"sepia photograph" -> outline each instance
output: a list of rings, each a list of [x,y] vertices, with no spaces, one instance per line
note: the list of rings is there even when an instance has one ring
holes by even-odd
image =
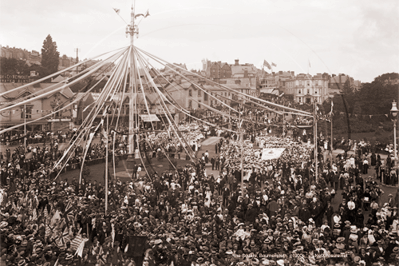
[[[366,0],[247,0],[188,0],[88,0],[82,1],[2,0],[0,7],[0,266],[275,266],[399,266],[398,104],[399,100],[399,2],[395,0],[376,1]]]

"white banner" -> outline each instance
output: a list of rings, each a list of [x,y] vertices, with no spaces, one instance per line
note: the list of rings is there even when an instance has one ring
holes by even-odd
[[[284,152],[285,148],[263,148],[262,153],[262,160],[269,160],[278,159],[281,155]]]

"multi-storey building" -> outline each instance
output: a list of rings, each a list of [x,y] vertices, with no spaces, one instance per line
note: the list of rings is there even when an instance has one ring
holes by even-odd
[[[340,93],[346,83],[349,82],[349,84],[353,91],[357,91],[360,90],[361,86],[361,82],[359,80],[355,80],[351,77],[347,75],[341,73],[337,75],[333,74],[332,75],[329,80],[329,91],[331,95],[335,94]]]
[[[52,115],[48,115],[60,109],[70,102],[74,94],[69,87],[65,87],[65,88],[39,99],[30,102],[24,105],[17,106],[11,109],[0,112],[0,127],[4,128],[24,123],[26,121],[39,120],[28,124],[28,130],[55,130],[61,128],[66,128],[73,125],[72,120],[73,107],[68,107],[57,113]],[[23,89],[6,94],[0,97],[0,107],[20,102],[28,97],[36,95],[39,93],[48,92],[65,85],[61,83],[38,83],[40,84],[30,85]],[[0,83],[0,93],[6,92],[23,85],[22,83]]]
[[[206,77],[212,80],[218,81],[216,80],[227,78],[231,78],[232,74],[232,69],[230,65],[228,63],[219,61],[215,62],[212,62],[208,60],[204,59],[203,62],[203,72],[205,76]]]
[[[306,103],[310,104],[315,102],[320,104],[329,97],[329,91],[328,89],[329,79],[328,75],[319,73],[313,76],[306,74],[299,74],[295,77],[284,82],[286,86],[285,91],[286,95],[292,95],[295,102],[302,103]]]
[[[276,89],[282,91],[280,92],[285,92],[286,85],[286,81],[293,79],[295,75],[294,71],[278,71],[280,72],[264,73],[263,73],[259,76],[258,81],[258,85],[260,89],[260,93],[263,90]]]
[[[1,46],[0,47],[0,57],[8,58],[12,58],[25,61],[28,66],[30,66],[34,64],[40,65],[41,63],[41,56],[39,52],[34,50],[30,51],[23,49],[12,47],[13,48],[6,46],[7,47]]]

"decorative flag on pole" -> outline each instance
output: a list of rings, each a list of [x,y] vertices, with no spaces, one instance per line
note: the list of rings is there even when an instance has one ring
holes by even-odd
[[[278,67],[277,66],[276,64],[272,62],[272,64],[270,64],[274,67]]]
[[[71,246],[72,251],[77,251],[80,245],[84,240],[83,238],[79,233],[71,243],[70,248]]]
[[[263,66],[267,67],[270,71],[271,69],[271,67],[269,63],[265,60],[264,61]]]

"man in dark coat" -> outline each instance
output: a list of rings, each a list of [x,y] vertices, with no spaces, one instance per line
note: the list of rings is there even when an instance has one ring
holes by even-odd
[[[226,182],[225,185],[223,189],[222,195],[223,199],[223,205],[226,206],[228,198],[229,198],[230,194],[230,188],[229,190],[228,185]]]
[[[256,207],[255,209],[251,203],[248,206],[248,208],[245,214],[245,221],[247,221],[251,223],[254,223],[257,216],[258,215],[257,212]]]
[[[338,191],[339,185],[338,187],[339,180],[339,176],[338,172],[332,172],[332,183],[334,184],[333,187],[336,190],[334,191]]]
[[[332,216],[334,212],[334,210],[332,206],[331,207],[331,202],[329,201],[328,200],[326,209],[325,211],[327,222],[331,229],[332,227],[333,229],[333,225]]]
[[[214,170],[215,166],[215,159],[213,156],[210,161],[212,165],[212,170]]]
[[[309,210],[309,207],[306,201],[307,200],[303,200],[303,203],[300,209],[299,210],[298,218],[304,222],[306,222],[311,218],[311,214]]]

